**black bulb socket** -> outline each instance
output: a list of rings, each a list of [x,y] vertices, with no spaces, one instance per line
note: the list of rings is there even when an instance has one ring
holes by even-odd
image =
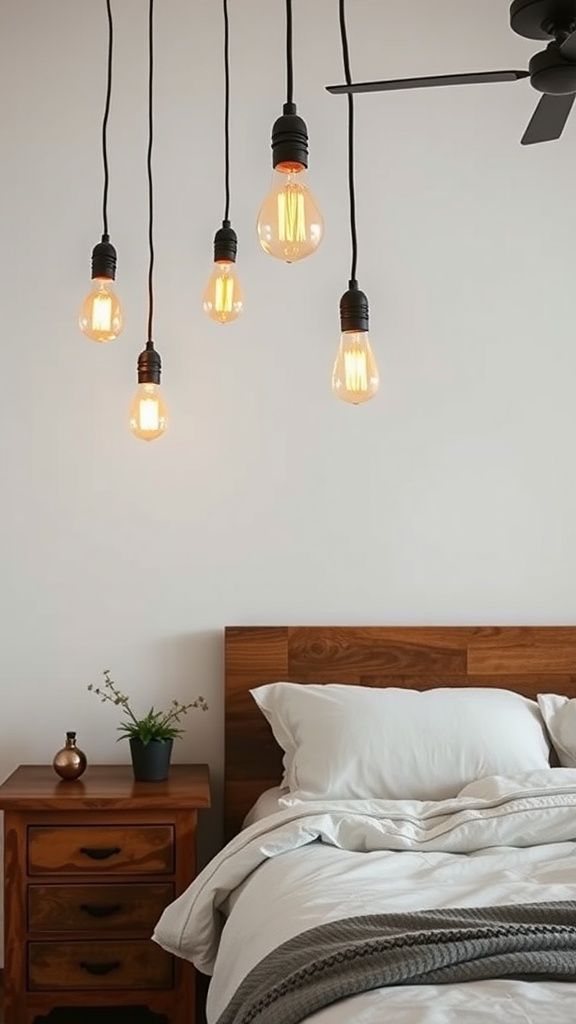
[[[238,245],[237,236],[229,221],[225,220],[214,236],[214,263],[222,262],[235,263],[236,261]]]
[[[92,266],[92,279],[101,278],[109,280],[114,280],[116,275],[117,257],[115,247],[110,243],[108,235],[103,235],[101,241],[93,248],[91,260]]]
[[[139,354],[137,366],[138,378],[138,384],[160,384],[162,364],[160,355],[155,349],[153,344],[150,340],[143,351]]]
[[[345,333],[358,332],[369,332],[369,305],[367,295],[357,287],[356,281],[349,281],[349,288],[342,296],[340,300],[340,315],[341,331]]]
[[[292,103],[286,103],[283,107],[283,113],[275,122],[272,129],[272,147],[273,167],[275,168],[281,165],[293,165],[308,168],[308,130],[305,122],[296,112],[296,105]]]

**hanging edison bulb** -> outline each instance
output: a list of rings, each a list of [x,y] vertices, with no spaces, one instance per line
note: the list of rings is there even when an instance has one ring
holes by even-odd
[[[343,332],[334,366],[332,378],[332,390],[337,397],[351,404],[360,404],[369,400],[377,393],[379,386],[379,377],[375,359],[370,345],[368,332]]]
[[[160,385],[161,369],[161,357],[150,340],[144,351],[140,353],[138,360],[138,387],[131,406],[129,416],[130,429],[134,435],[140,439],[148,441],[156,439],[164,434],[168,427],[168,415]]]
[[[93,287],[82,304],[79,316],[79,326],[85,336],[98,343],[105,343],[115,340],[123,330],[124,320],[122,309],[113,285],[115,279],[117,259],[116,250],[110,242],[108,231],[108,200],[109,178],[107,144],[107,130],[112,87],[113,49],[113,27],[111,1],[106,0],[108,28],[107,78],[105,106],[102,127],[102,155],[104,171],[103,202],[102,206],[103,220],[103,233],[100,242],[92,250],[92,276]]]
[[[296,262],[312,254],[321,243],[323,235],[323,219],[316,202],[308,187],[306,167],[292,163],[285,163],[275,167],[271,189],[264,201],[259,213],[257,226],[260,243],[265,252],[288,263]]]
[[[92,279],[94,286],[82,304],[79,319],[79,325],[83,333],[93,341],[104,343],[115,340],[123,330],[124,320],[121,305],[113,287],[116,269],[116,251],[106,233],[92,251]]]
[[[236,319],[242,314],[244,302],[243,292],[233,263],[222,261],[215,263],[214,268],[203,296],[203,308],[205,313],[216,322],[224,324]]]
[[[379,377],[377,365],[369,342],[369,318],[368,301],[365,293],[359,290],[355,281],[351,281],[349,290],[342,296],[340,303],[341,337],[332,375],[332,391],[341,400],[354,405],[365,403],[375,396],[379,388]]]
[[[237,237],[228,220],[224,220],[221,227],[216,233],[214,239],[214,268],[203,295],[203,310],[210,318],[219,323],[226,324],[238,318],[243,311],[244,303],[243,291],[236,271]]]
[[[308,152],[308,134],[305,122],[296,112],[296,104],[286,102],[283,115],[276,120],[272,130],[273,172],[272,186],[259,211],[257,222],[257,230],[260,243],[265,252],[288,263],[304,259],[315,251],[322,241],[324,228],[322,215],[308,185],[307,178]]]
[[[130,428],[133,434],[140,439],[149,441],[160,437],[166,430],[168,426],[168,418],[167,411],[160,386],[150,383],[144,383],[139,385],[130,410]]]

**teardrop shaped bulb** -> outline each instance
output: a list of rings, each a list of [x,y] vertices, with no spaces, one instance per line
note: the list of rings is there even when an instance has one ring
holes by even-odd
[[[143,383],[138,386],[130,411],[129,418],[130,429],[134,435],[140,439],[149,441],[160,437],[168,428],[168,414],[160,386],[153,383]]]
[[[341,400],[354,405],[366,402],[375,396],[379,388],[379,376],[375,358],[370,345],[368,332],[342,332],[332,376],[332,392]]]
[[[82,306],[79,317],[79,324],[82,331],[89,339],[97,342],[104,343],[115,340],[122,331],[124,324],[123,314],[120,302],[113,288],[113,281],[107,278],[94,278],[93,282],[95,286],[86,298]]]
[[[306,169],[301,164],[279,164],[274,170],[271,188],[263,203],[258,215],[257,230],[260,243],[265,252],[279,259],[289,263],[304,259],[315,251],[322,241],[324,228],[322,214],[308,186]]]
[[[216,322],[223,324],[230,322],[238,318],[243,311],[244,301],[243,291],[236,270],[236,263],[229,261],[219,261],[214,264],[213,271],[206,287],[203,298],[203,308],[206,315]]]

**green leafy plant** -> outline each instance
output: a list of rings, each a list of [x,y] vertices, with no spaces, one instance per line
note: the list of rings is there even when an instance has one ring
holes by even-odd
[[[137,718],[130,705],[130,698],[119,690],[110,675],[110,670],[103,670],[104,682],[101,687],[89,684],[87,689],[99,696],[102,702],[109,702],[119,707],[128,718],[117,727],[121,734],[118,739],[139,739],[145,746],[152,741],[164,741],[176,738],[182,734],[184,730],[178,724],[182,716],[192,709],[208,710],[208,705],[204,697],[200,696],[190,703],[184,704],[174,698],[167,711],[155,710],[153,705],[144,717]]]

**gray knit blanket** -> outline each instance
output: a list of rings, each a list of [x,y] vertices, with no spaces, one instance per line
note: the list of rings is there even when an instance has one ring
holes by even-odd
[[[449,983],[515,976],[527,981],[547,979],[576,982],[576,900],[485,908],[442,909],[419,912],[359,916],[320,925],[288,940],[264,958],[244,979],[217,1024],[297,1024],[316,1011],[343,998],[382,986]]]

